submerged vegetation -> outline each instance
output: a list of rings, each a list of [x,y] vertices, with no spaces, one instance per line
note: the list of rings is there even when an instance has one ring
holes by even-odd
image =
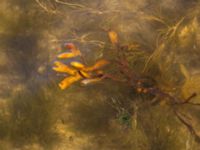
[[[200,142],[200,121],[199,117],[200,107],[200,24],[200,0],[194,0],[128,0],[124,1],[112,0],[95,1],[91,0],[82,1],[66,0],[34,0],[30,1],[18,0],[3,0],[1,5],[0,34],[1,41],[0,50],[0,78],[1,82],[0,101],[0,149],[5,150],[15,149],[24,150],[101,150],[161,150],[198,150]]]
[[[103,75],[103,71],[99,69],[109,63],[105,60],[98,60],[94,65],[90,67],[86,67],[85,65],[77,61],[74,61],[70,62],[71,67],[74,67],[72,68],[71,68],[64,64],[60,62],[56,61],[55,63],[56,67],[53,67],[53,71],[54,70],[57,72],[66,73],[72,76],[69,77],[66,77],[59,85],[59,86],[61,89],[65,89],[75,82],[80,80],[83,79],[81,82],[81,83],[86,85],[89,83],[96,82],[101,80],[106,77]],[[62,58],[66,59],[73,58],[79,56],[81,56],[81,52],[71,43],[70,44],[66,44],[66,47],[72,51],[70,52],[63,53],[58,55],[58,58]],[[84,59],[82,56],[81,58],[84,60]],[[94,72],[96,73],[93,73]]]
[[[181,88],[182,87],[175,87],[175,81],[172,90],[165,91],[168,87],[163,83],[158,84],[159,80],[156,75],[162,76],[166,72],[160,66],[161,60],[158,60],[162,53],[162,51],[155,51],[151,54],[144,52],[142,54],[145,59],[144,60],[143,69],[139,70],[134,70],[131,66],[131,61],[138,61],[139,56],[128,60],[124,54],[128,48],[129,54],[131,50],[134,57],[135,53],[134,48],[138,48],[139,44],[129,46],[129,45],[124,46],[120,44],[117,33],[113,31],[109,31],[108,34],[111,42],[114,47],[113,52],[116,56],[114,60],[110,60],[111,64],[114,64],[117,70],[114,75],[108,73],[106,76],[110,77],[111,80],[122,82],[127,85],[130,86],[130,90],[137,95],[133,96],[135,98],[139,97],[140,100],[132,100],[139,103],[143,101],[148,101],[148,105],[161,104],[168,105],[172,110],[180,122],[184,124],[195,138],[196,140],[200,141],[200,136],[195,130],[191,122],[186,121],[187,116],[181,114],[178,107],[183,107],[183,105],[187,105],[200,106],[200,103],[194,103],[190,101],[197,96],[197,93],[195,92],[185,98],[180,96],[178,97],[176,96],[178,92]],[[71,75],[76,75],[73,77],[68,77],[63,80],[59,85],[60,89],[64,89],[82,78],[84,79],[82,82],[89,79],[89,80],[94,81],[90,74],[85,73],[89,71],[94,71],[99,68],[105,65],[107,61],[103,60],[104,61],[99,61],[92,67],[87,68],[82,64],[78,62],[71,62],[71,66],[72,66],[80,70],[77,71],[70,68],[67,65],[57,62],[54,63],[58,66],[53,68],[56,72],[63,72],[67,73]],[[122,113],[118,116],[121,123],[124,124],[130,124],[130,120],[134,113],[131,115],[130,112],[131,108],[118,108]],[[76,57],[76,51],[78,51],[78,54],[81,54],[73,44],[65,44],[70,48],[75,48],[71,50],[73,54],[72,56],[71,53],[63,53],[58,55],[58,58],[67,58]],[[183,64],[179,64],[179,76],[185,76],[185,78],[189,78],[189,74],[187,70]],[[96,81],[101,81],[105,75],[102,71],[101,70],[101,74],[96,76],[95,78],[100,79]],[[167,61],[168,65],[173,65],[172,62],[168,62]],[[118,73],[122,75],[120,80]],[[157,70],[156,74],[152,70]],[[175,70],[168,70],[172,72]],[[166,76],[170,79],[170,76]],[[172,78],[176,77],[171,77]]]

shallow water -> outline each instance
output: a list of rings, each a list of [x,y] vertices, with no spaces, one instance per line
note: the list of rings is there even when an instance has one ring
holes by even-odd
[[[133,150],[198,150],[200,138],[199,115],[200,109],[198,105],[185,104],[180,106],[169,105],[165,103],[165,96],[159,102],[152,103],[155,97],[151,95],[139,94],[135,91],[131,81],[123,82],[107,79],[96,83],[83,86],[78,81],[65,90],[61,90],[57,84],[66,76],[52,70],[55,61],[60,60],[56,57],[64,51],[64,43],[73,43],[80,49],[86,65],[91,66],[101,59],[109,60],[110,64],[103,71],[112,75],[119,77],[117,73],[119,69],[113,60],[117,58],[116,47],[111,44],[108,35],[109,30],[115,31],[119,38],[119,44],[124,45],[125,49],[119,53],[127,58],[131,70],[140,74],[149,56],[153,61],[147,64],[147,75],[156,80],[158,86],[176,97],[186,98],[194,93],[198,94],[190,101],[199,103],[200,85],[199,67],[200,63],[200,20],[199,16],[200,0],[126,0],[122,1],[116,0],[82,0],[1,0],[0,5],[0,131],[0,149],[5,150]],[[174,110],[179,112],[192,127],[194,131],[192,131],[174,115]],[[84,61],[79,56],[71,59],[61,60],[64,64],[68,64],[73,61]],[[134,51],[125,48],[133,46],[136,42],[140,46]]]

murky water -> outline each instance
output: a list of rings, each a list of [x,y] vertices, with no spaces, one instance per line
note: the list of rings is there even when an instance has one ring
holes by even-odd
[[[0,5],[0,135],[0,149],[5,150],[135,150],[199,150],[200,132],[200,121],[199,117],[200,107],[195,104],[200,103],[200,78],[199,73],[200,59],[200,0],[194,0],[84,0],[1,0]],[[80,62],[84,64],[84,69],[76,71],[70,76],[81,76],[79,81],[72,84],[64,90],[60,89],[59,84],[68,74],[59,73],[52,69],[56,60],[68,65],[72,62]],[[65,59],[59,59],[58,55],[67,51],[65,43],[72,43],[80,50],[81,56]],[[164,94],[144,92],[155,86],[168,94]],[[94,69],[99,60],[104,60],[110,63],[106,67]],[[117,34],[118,38],[116,44],[107,34],[112,31]],[[94,83],[83,86],[84,82],[88,81],[92,82],[94,78]],[[187,99],[183,104],[176,101],[177,99]],[[145,78],[145,85],[138,85],[138,81],[142,82]],[[128,67],[123,66],[124,59],[128,62]],[[122,68],[118,67],[117,61],[122,62]],[[197,95],[187,100],[193,93]],[[101,79],[104,74],[106,79]],[[173,98],[165,95],[173,95]],[[93,70],[88,67],[93,66]]]

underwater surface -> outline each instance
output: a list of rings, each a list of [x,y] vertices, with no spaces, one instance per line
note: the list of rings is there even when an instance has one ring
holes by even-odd
[[[195,0],[0,0],[0,7],[0,142],[0,150],[200,150],[200,0]]]

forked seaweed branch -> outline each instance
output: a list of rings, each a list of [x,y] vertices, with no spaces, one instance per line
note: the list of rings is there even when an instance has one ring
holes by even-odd
[[[148,63],[144,63],[145,70],[137,71],[133,69],[126,57],[125,52],[129,47],[129,46],[121,44],[118,35],[115,31],[108,31],[108,36],[111,42],[113,54],[116,56],[114,59],[108,60],[105,59],[97,60],[95,64],[89,67],[83,60],[85,59],[80,51],[74,44],[70,43],[65,44],[65,47],[68,52],[62,53],[58,55],[58,59],[68,59],[76,57],[81,57],[82,62],[71,61],[69,66],[58,61],[54,62],[56,66],[52,68],[57,72],[68,74],[69,76],[65,78],[59,83],[59,87],[63,90],[67,88],[76,82],[80,81],[82,85],[87,85],[92,83],[96,83],[100,82],[105,79],[109,79],[117,82],[121,82],[129,86],[133,93],[140,95],[146,95],[152,98],[149,99],[151,105],[158,104],[163,101],[167,105],[173,110],[174,114],[182,124],[186,126],[191,133],[196,139],[200,139],[200,137],[192,125],[184,119],[184,115],[182,115],[178,112],[178,108],[184,105],[200,106],[200,104],[192,102],[192,99],[197,96],[197,93],[193,93],[185,99],[177,96],[167,91],[159,85],[159,81],[155,78],[153,74],[148,74],[148,72],[151,68],[150,58],[153,56],[145,52],[143,53],[147,55],[146,59]],[[104,67],[108,65],[118,66],[116,68],[118,73],[114,74],[106,73]]]
[[[146,76],[144,70],[140,73],[136,73],[130,66],[128,60],[122,54],[124,48],[123,44],[122,46],[119,42],[112,42],[114,41],[118,41],[118,40],[114,38],[117,38],[117,34],[111,33],[113,34],[109,34],[112,43],[116,48],[114,49],[118,56],[117,57],[115,61],[116,63],[117,61],[118,69],[123,75],[127,80],[126,84],[130,86],[136,93],[141,94],[149,95],[153,96],[152,101],[151,103],[155,103],[155,101],[165,101],[167,105],[169,105],[172,109],[175,115],[182,124],[185,125],[190,132],[194,136],[197,141],[200,141],[200,137],[197,132],[194,128],[192,124],[186,120],[184,115],[181,115],[179,111],[178,113],[177,107],[182,107],[180,106],[187,105],[200,106],[200,103],[197,103],[191,102],[193,98],[197,96],[197,92],[192,94],[188,97],[186,99],[180,98],[174,95],[172,95],[159,87],[157,83],[156,79],[152,78],[153,77]],[[146,63],[144,66],[148,68],[150,64]],[[149,58],[153,58],[151,54],[147,60],[150,62]],[[113,32],[115,31],[110,31]]]

